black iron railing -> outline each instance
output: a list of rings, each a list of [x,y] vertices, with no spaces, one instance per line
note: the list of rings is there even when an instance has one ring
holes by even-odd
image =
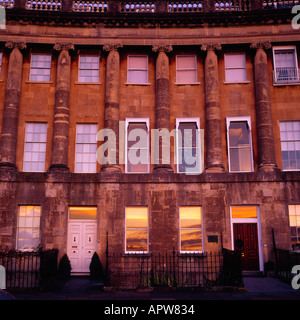
[[[241,265],[239,265],[239,260],[228,249],[227,251],[219,252],[195,254],[184,254],[175,252],[162,254],[163,253],[139,254],[114,254],[108,255],[108,262],[107,266],[108,276],[108,285],[119,288],[134,289],[138,287],[157,287],[161,286],[168,287],[203,287],[221,284],[227,284],[229,285],[238,284],[241,279]],[[222,283],[224,279],[227,283]]]
[[[294,252],[287,250],[280,249],[276,249],[275,252],[275,276],[285,281],[290,283],[295,274],[292,274],[292,268],[297,265],[300,265],[300,252]]]
[[[6,251],[0,251],[0,264],[5,268],[6,280],[6,288],[34,288],[39,287],[44,284],[53,277],[55,277],[57,269],[57,258],[58,250],[54,249],[53,250],[41,251],[42,250],[23,252],[25,251],[18,251],[14,250]]]

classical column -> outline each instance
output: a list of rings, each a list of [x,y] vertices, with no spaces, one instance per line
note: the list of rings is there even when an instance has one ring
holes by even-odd
[[[155,89],[156,87],[155,100],[155,129],[161,130],[166,128],[169,133],[170,129],[170,104],[169,81],[169,59],[166,52],[170,52],[174,49],[169,45],[156,45],[152,47],[152,51],[159,53],[156,60],[156,82]],[[165,141],[165,139],[161,139],[159,143],[159,147],[156,146],[152,152],[159,152],[159,154],[155,156],[156,160],[154,170],[165,171],[173,171],[170,162],[170,152],[169,141]]]
[[[222,149],[221,124],[219,94],[218,69],[218,59],[215,50],[221,50],[221,46],[216,44],[217,45],[202,45],[201,50],[207,52],[205,60],[205,105],[206,123],[205,127],[206,135],[206,172],[224,172],[223,162]]]
[[[18,43],[12,42],[8,42],[5,44],[6,48],[12,49],[9,58],[8,72],[5,97],[3,117],[2,130],[0,149],[0,166],[3,168],[16,170],[16,152],[17,142],[18,122],[20,98],[21,82],[22,78],[23,56],[20,50],[24,49],[26,48],[26,44],[22,42]]]
[[[49,169],[51,171],[61,170],[68,171],[68,146],[69,124],[69,115],[70,93],[70,83],[71,61],[69,50],[74,50],[74,45],[67,43],[59,43],[54,45],[54,49],[60,52],[58,57],[57,66],[56,86],[55,91],[55,105],[54,114],[53,131],[52,154],[51,165]]]
[[[109,44],[103,46],[103,50],[109,52],[108,54],[106,66],[106,76],[105,99],[104,129],[112,130],[114,133],[116,138],[115,143],[111,146],[112,150],[110,150],[112,155],[111,160],[108,160],[108,163],[102,165],[101,171],[119,171],[121,170],[118,163],[119,161],[119,98],[120,76],[120,55],[118,49],[123,46],[120,44]]]
[[[270,95],[269,78],[269,74],[266,50],[271,48],[271,44],[267,41],[262,43],[252,43],[250,47],[256,50],[254,61],[255,88],[256,100],[256,112],[257,130],[258,142],[259,164],[258,170],[272,171],[277,168],[275,157],[275,151],[273,129],[273,125],[272,116]]]

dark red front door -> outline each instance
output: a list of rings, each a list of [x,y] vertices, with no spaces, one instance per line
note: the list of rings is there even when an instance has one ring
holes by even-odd
[[[259,261],[258,246],[257,227],[257,223],[233,223],[234,233],[234,246],[235,250],[239,250],[242,252],[243,270],[259,270]]]

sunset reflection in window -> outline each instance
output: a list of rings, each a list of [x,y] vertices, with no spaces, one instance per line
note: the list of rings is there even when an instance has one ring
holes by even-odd
[[[126,207],[126,252],[147,252],[148,250],[148,207]]]
[[[202,251],[202,240],[201,217],[201,207],[179,207],[180,219],[180,243],[182,252],[193,252]]]

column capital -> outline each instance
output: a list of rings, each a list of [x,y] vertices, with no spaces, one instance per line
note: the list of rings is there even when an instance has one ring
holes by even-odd
[[[123,45],[119,43],[115,44],[104,44],[103,46],[103,50],[106,51],[118,51],[119,48],[123,48]]]
[[[220,51],[222,50],[222,46],[220,44],[214,43],[215,44],[210,43],[212,44],[204,44],[201,46],[201,50],[204,51]]]
[[[68,43],[62,42],[64,43],[56,43],[53,48],[53,49],[57,51],[66,50],[73,50],[74,52],[75,48],[74,45],[72,43]]]
[[[169,52],[168,53],[172,51],[173,51],[173,47],[170,45],[153,45],[152,47],[152,51],[155,52],[167,52],[165,53]]]
[[[5,47],[9,49],[19,48],[17,49],[22,50],[27,48],[27,44],[26,43],[21,41],[17,42],[12,41],[8,41],[5,43]]]
[[[272,46],[270,42],[271,41],[263,41],[261,42],[255,42],[251,43],[250,48],[253,49],[260,49],[267,50],[271,48]]]

